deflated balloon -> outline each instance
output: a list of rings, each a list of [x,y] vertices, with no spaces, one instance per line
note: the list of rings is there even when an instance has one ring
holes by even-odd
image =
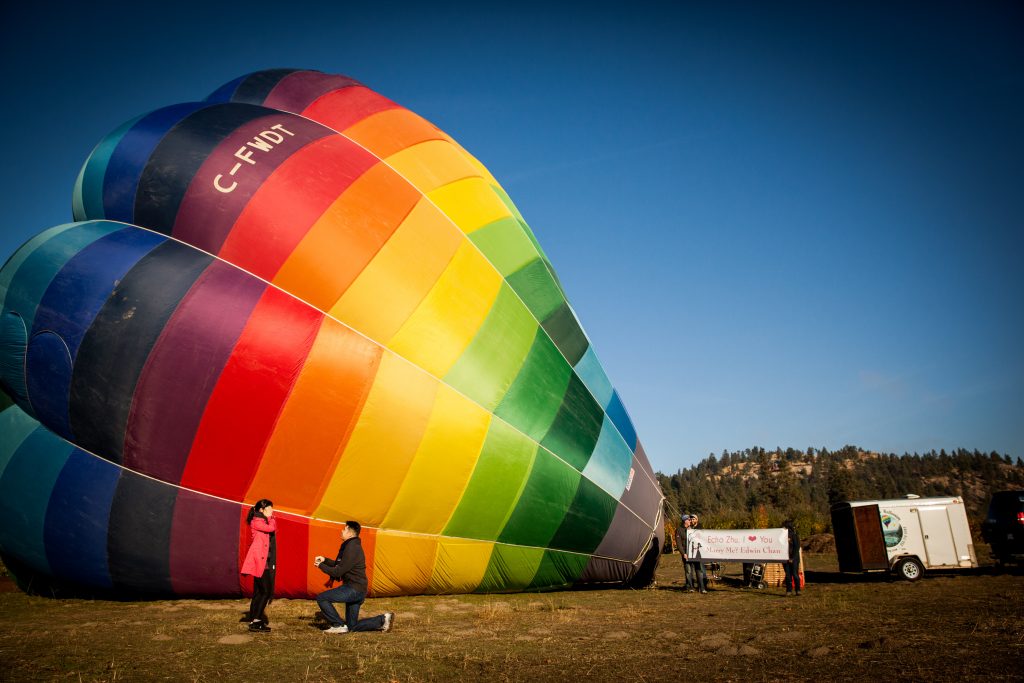
[[[74,191],[74,223],[50,229],[23,246],[0,271],[0,382],[18,404],[0,415],[0,511],[15,522],[0,529],[0,549],[21,571],[89,587],[135,593],[237,595],[239,559],[246,549],[245,511],[258,498],[271,498],[279,511],[277,595],[304,597],[322,590],[323,576],[309,558],[333,552],[344,520],[361,521],[372,595],[542,589],[591,582],[625,582],[650,575],[661,540],[661,493],[636,433],[530,228],[487,169],[435,126],[351,79],[309,71],[275,70],[245,76],[218,89],[207,101],[170,106],[129,122],[101,141],[83,167]]]

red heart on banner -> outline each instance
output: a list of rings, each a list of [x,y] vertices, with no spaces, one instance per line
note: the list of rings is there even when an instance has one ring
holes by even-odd
[[[757,537],[758,536],[748,536],[748,540],[752,542],[755,541],[756,541]]]

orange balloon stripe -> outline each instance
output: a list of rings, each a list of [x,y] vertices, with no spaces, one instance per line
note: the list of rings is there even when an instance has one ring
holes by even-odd
[[[370,150],[380,157],[384,158],[418,143],[430,140],[446,140],[445,134],[421,117],[404,108],[397,108],[378,112],[344,130],[339,129],[344,135]]]
[[[324,317],[317,337],[273,431],[246,499],[271,498],[279,508],[304,514],[312,512],[312,502],[318,500],[357,420],[378,367],[382,349],[336,321]]]
[[[281,164],[252,197],[234,225],[218,254],[222,258],[267,280],[271,280],[309,230],[347,188],[377,162],[374,157],[352,143],[338,136],[331,136],[308,145]]]
[[[254,309],[210,397],[192,445],[181,483],[184,487],[234,500],[243,500],[282,407],[300,373],[317,333],[323,315],[282,292],[269,287]]]
[[[287,259],[274,279],[274,283],[323,311],[329,310],[388,240],[421,197],[420,193],[385,165],[379,163],[366,172],[347,189],[317,221]]]

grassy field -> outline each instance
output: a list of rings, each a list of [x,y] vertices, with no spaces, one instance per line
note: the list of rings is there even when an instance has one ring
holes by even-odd
[[[58,600],[24,595],[6,581],[0,601],[0,680],[340,681],[565,680],[673,681],[682,679],[745,680],[1021,680],[1024,675],[1024,573],[989,570],[931,575],[914,584],[874,575],[848,577],[837,573],[834,555],[806,556],[808,585],[803,596],[787,598],[781,589],[758,590],[741,587],[740,565],[728,565],[709,595],[684,593],[678,555],[663,557],[656,587],[645,590],[594,590],[533,594],[405,597],[369,600],[364,615],[393,610],[398,614],[393,632],[325,635],[313,626],[314,602],[278,599],[270,607],[273,633],[251,635],[238,620],[247,604],[244,600],[125,602]]]

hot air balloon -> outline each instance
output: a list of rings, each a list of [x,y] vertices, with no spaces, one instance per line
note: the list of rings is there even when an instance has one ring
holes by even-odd
[[[639,581],[652,575],[662,537],[662,494],[619,395],[614,390],[533,233],[501,187],[479,162],[435,126],[350,78],[311,71],[271,70],[236,79],[202,102],[173,105],[132,120],[102,140],[84,164],[73,193],[74,223],[44,231],[17,251],[0,272],[0,383],[16,404],[0,414],[0,511],[18,521],[0,530],[0,550],[20,574],[126,594],[237,595],[244,591],[237,572],[248,538],[243,521],[248,504],[266,496],[279,511],[277,595],[307,597],[321,590],[322,576],[309,559],[336,548],[339,525],[352,518],[363,523],[371,595],[539,590],[588,583]]]

